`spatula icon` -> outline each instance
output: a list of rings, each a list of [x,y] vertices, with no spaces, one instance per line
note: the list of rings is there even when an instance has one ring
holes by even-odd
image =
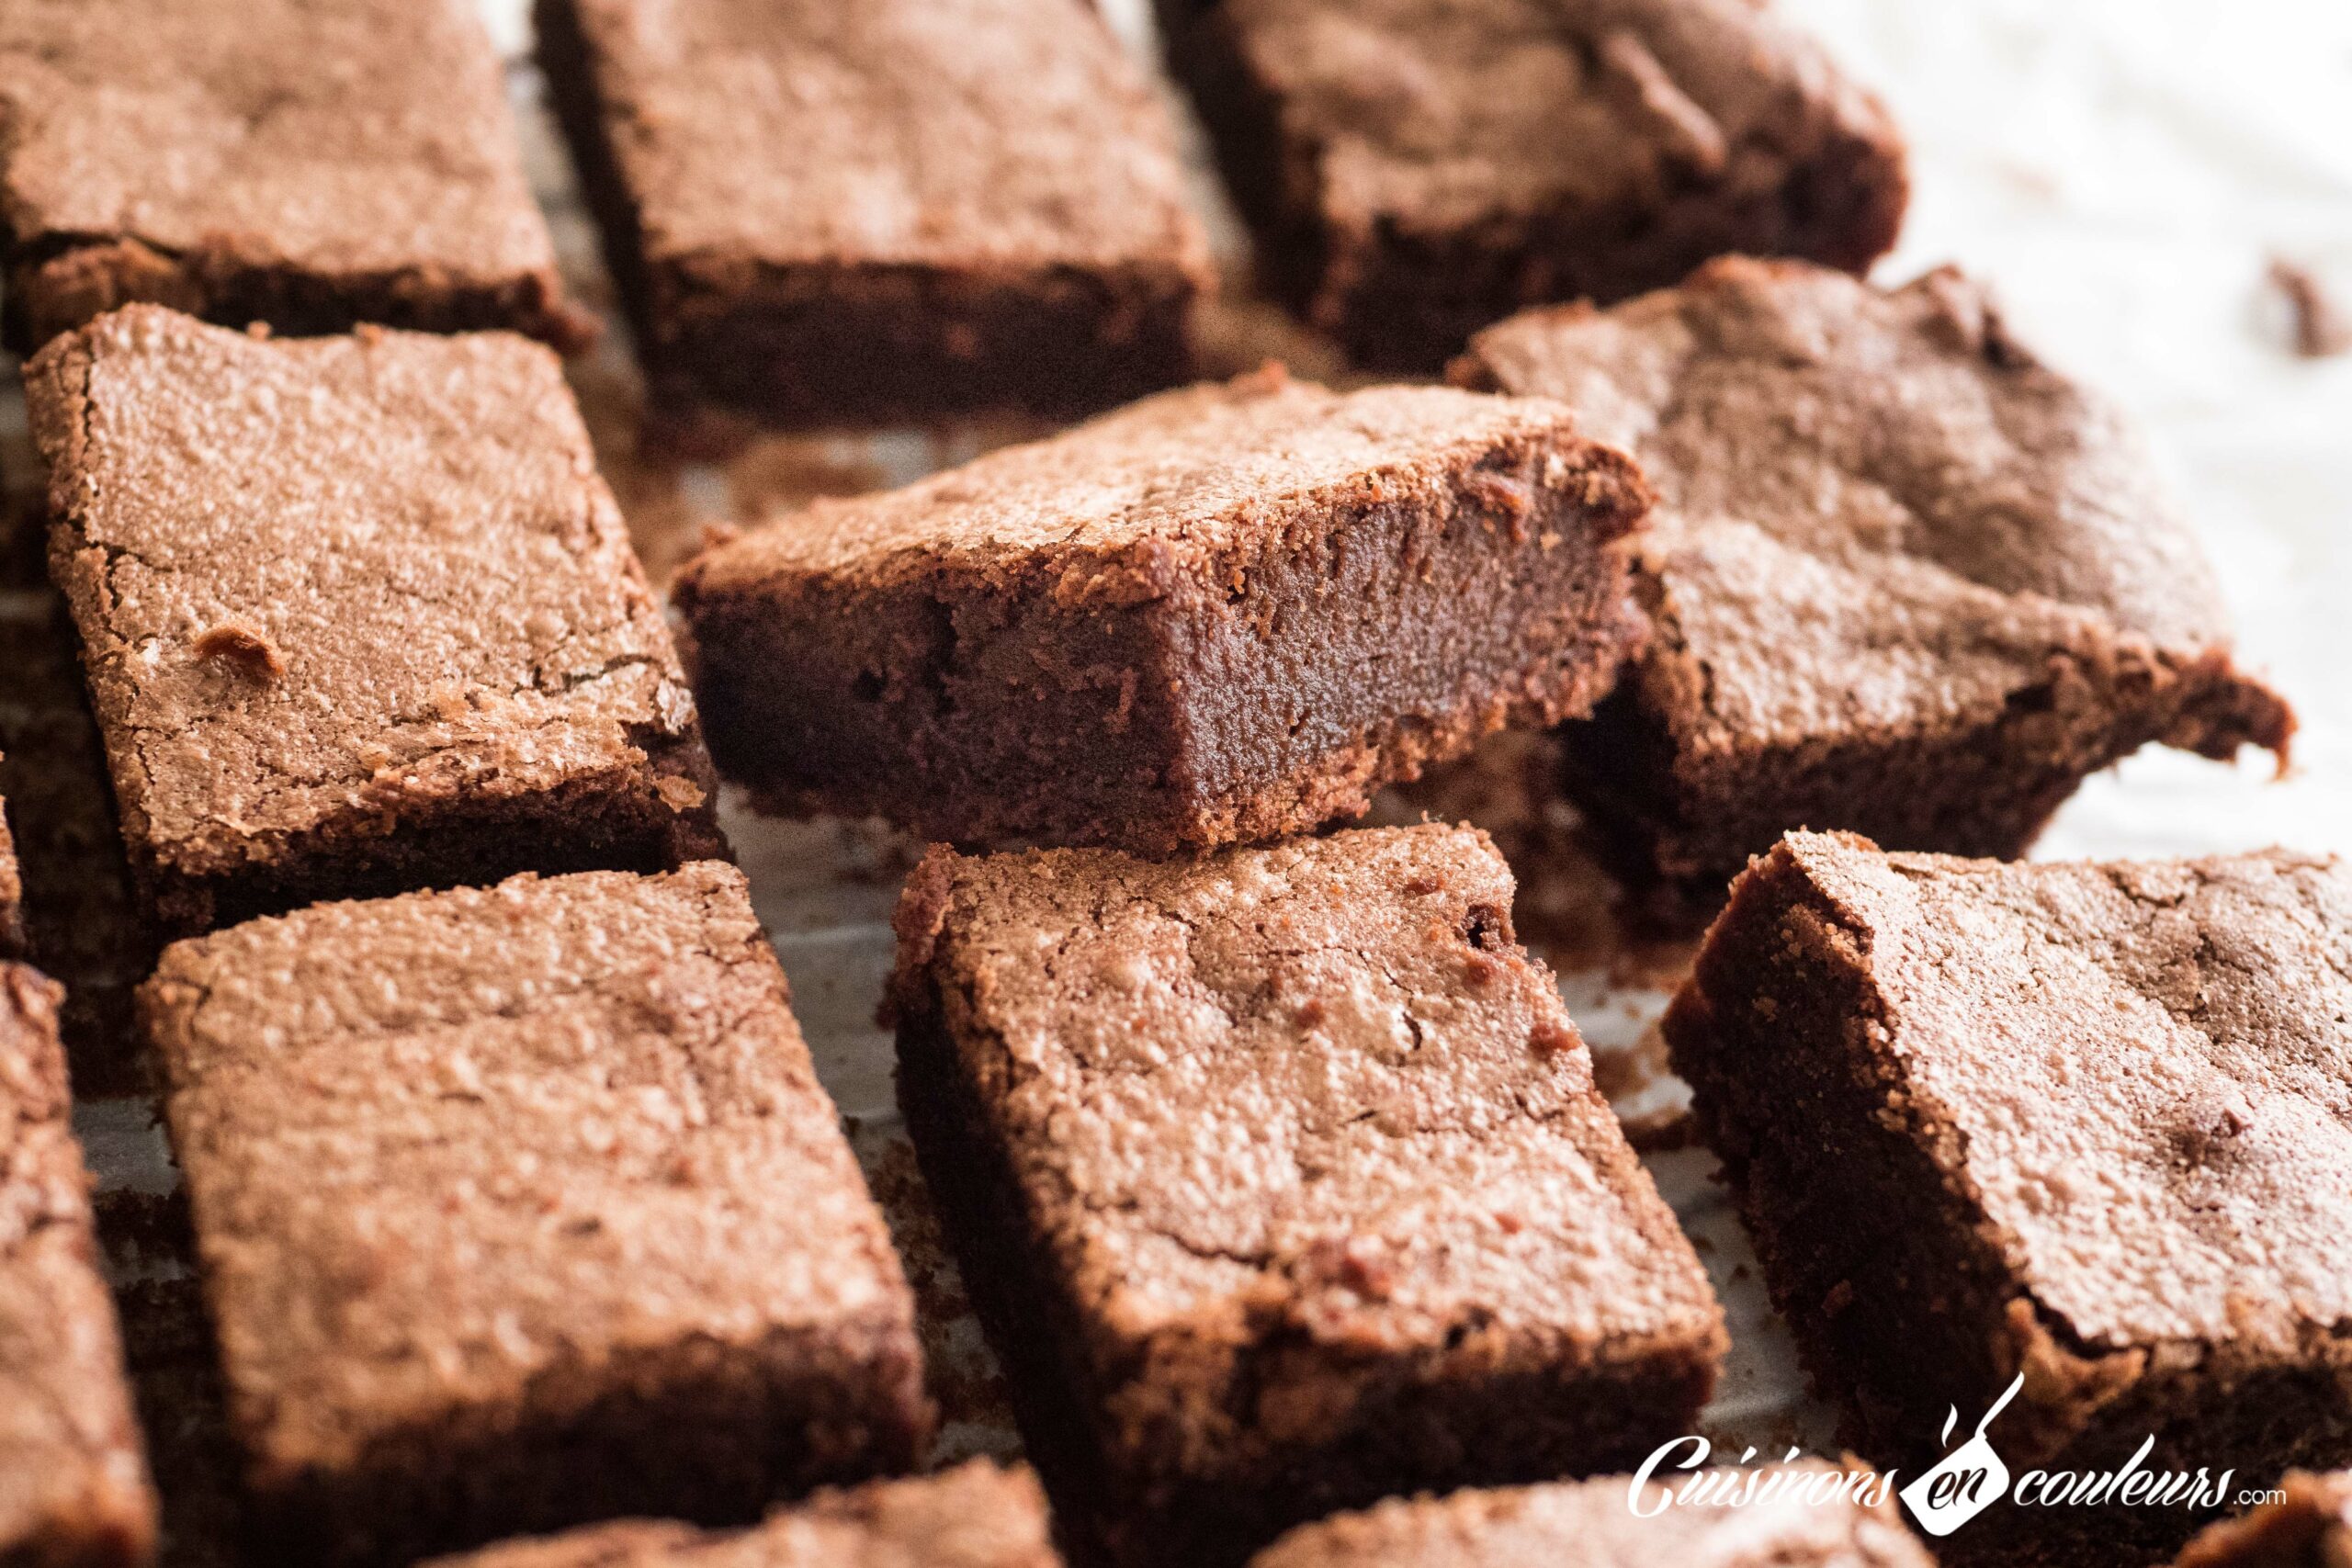
[[[1978,1423],[1973,1437],[1901,1490],[1901,1498],[1923,1531],[1939,1538],[1948,1535],[2006,1495],[2012,1481],[2006,1465],[1986,1438],[1985,1430],[2020,1391],[2024,1377],[2020,1371]],[[1948,1442],[1958,1419],[1957,1407],[1951,1408],[1939,1442]]]

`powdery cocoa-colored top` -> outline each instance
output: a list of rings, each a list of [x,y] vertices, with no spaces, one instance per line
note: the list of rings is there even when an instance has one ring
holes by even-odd
[[[1862,141],[1899,164],[1903,144],[1882,105],[1838,73],[1813,41],[1754,0],[1227,0],[1224,23],[1242,36],[1254,74],[1272,85],[1291,138],[1318,150],[1312,172],[1318,201],[1339,221],[1367,231],[1383,221],[1414,233],[1441,234],[1487,220],[1527,217],[1561,209],[1659,207],[1699,181],[1746,192],[1770,191],[1834,144]]]
[[[1739,1483],[1794,1487],[1745,1506],[1669,1506],[1672,1484],[1645,1488],[1646,1517],[1633,1512],[1629,1477],[1514,1488],[1464,1491],[1436,1498],[1396,1499],[1295,1529],[1252,1559],[1251,1568],[1932,1568],[1933,1561],[1903,1525],[1891,1500],[1871,1507],[1856,1504],[1849,1474],[1822,1462],[1765,1467]],[[1668,1472],[1674,1485],[1693,1479]]]
[[[1874,1049],[1884,1057],[1923,1145],[1984,1220],[2023,1287],[2084,1344],[2109,1350],[2163,1342],[2222,1342],[2284,1351],[2352,1316],[2352,873],[2330,859],[2278,851],[2182,862],[2021,864],[1884,852],[1849,835],[1792,834],[1776,851],[1815,887],[1861,947]]]
[[[1298,509],[1340,498],[1353,505],[1389,501],[1450,508],[1460,503],[1462,472],[1494,449],[1549,446],[1557,472],[1579,471],[1597,525],[1622,532],[1640,518],[1647,494],[1625,457],[1577,437],[1574,414],[1557,403],[1473,394],[1444,388],[1393,386],[1343,394],[1268,370],[1158,395],[1048,439],[1001,450],[894,492],[818,502],[702,556],[684,573],[683,594],[753,588],[777,576],[847,571],[887,581],[936,570],[940,561],[981,573],[1025,553],[1069,558],[1056,594],[1080,603],[1094,595],[1148,596],[1182,563],[1197,571],[1202,561],[1282,525]]]
[[[127,830],[172,869],[198,875],[268,861],[289,835],[459,793],[520,796],[643,764],[643,744],[689,734],[695,707],[669,635],[553,354],[509,333],[444,336],[367,330],[346,337],[268,342],[153,307],[132,306],[52,343],[27,366],[29,421],[49,470],[52,569],[75,617]]]
[[[2012,695],[2049,684],[2054,666],[2103,671],[2128,652],[2174,671],[2228,649],[2228,624],[2214,576],[2138,436],[2109,404],[2040,362],[2012,338],[1984,289],[1949,268],[1889,292],[1808,264],[1730,258],[1707,265],[1684,284],[1600,312],[1580,306],[1532,311],[1478,334],[1457,377],[1576,406],[1589,434],[1634,450],[1660,495],[1644,555],[1656,580],[1658,637],[1639,679],[1685,746],[1707,752],[1831,735],[1991,721]],[[2290,721],[2269,697],[2274,741]]]
[[[334,274],[413,272],[485,288],[554,270],[554,247],[524,172],[500,61],[473,6],[462,0],[15,0],[0,11],[0,116],[8,127],[0,160],[0,213],[17,245],[132,239],[168,254],[225,254],[246,265]]]
[[[113,1303],[100,1275],[86,1170],[71,1128],[65,1059],[57,1035],[58,988],[24,965],[0,963],[0,1561],[33,1562],[99,1561],[112,1551],[130,1562],[153,1549],[156,1511],[124,1371]]]
[[[1091,6],[1003,0],[565,0],[579,14],[621,175],[639,212],[647,254],[660,261],[710,265],[931,265],[948,268],[1173,265],[1205,278],[1207,244],[1184,199],[1184,176],[1171,122],[1160,101]]]
[[[739,1532],[715,1532],[671,1522],[624,1521],[437,1561],[431,1568],[1061,1568],[1049,1541],[1044,1497],[1026,1468],[1001,1469],[987,1461],[973,1461],[936,1475],[820,1491],[804,1503],[777,1510],[761,1527]]]
[[[1324,1352],[1450,1353],[1484,1366],[1610,1360],[1656,1349],[1721,1346],[1720,1314],[1697,1258],[1594,1088],[1590,1060],[1545,970],[1513,942],[1510,871],[1481,832],[1437,828],[1368,830],[1163,864],[1093,850],[968,858],[936,849],[914,873],[899,911],[900,987],[935,988],[992,1142],[1002,1145],[1059,1283],[1084,1303],[1094,1362],[1108,1375],[1157,1338],[1233,1348],[1268,1332],[1296,1333]],[[1277,1439],[1284,1420],[1318,1421],[1317,1399],[1259,1391],[1254,1405]]]
[[[142,1014],[169,1079],[168,1117],[190,1200],[235,1423],[265,1482],[351,1463],[373,1441],[519,1406],[536,1391],[695,1343],[752,1348],[764,1337],[794,1331],[912,1347],[912,1300],[788,1007],[784,979],[734,867],[704,861],[666,875],[518,876],[492,888],[322,905],[173,945],[141,996]]]

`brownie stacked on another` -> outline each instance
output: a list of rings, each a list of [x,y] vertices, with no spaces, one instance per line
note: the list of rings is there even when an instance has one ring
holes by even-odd
[[[540,57],[605,240],[659,412],[710,404],[787,424],[889,423],[1010,408],[1055,417],[1090,412],[1187,378],[1191,308],[1212,283],[1205,238],[1187,209],[1173,130],[1151,89],[1089,6],[1046,0],[537,0]]]
[[[1579,438],[1565,407],[1425,387],[1335,393],[1269,371],[1146,400],[1050,440],[1004,450],[893,493],[816,503],[699,558],[676,581],[695,680],[720,764],[779,810],[882,815],[938,839],[1109,844],[1147,853],[1278,837],[1364,811],[1372,790],[1455,755],[1506,721],[1535,726],[1589,712],[1639,642],[1623,538],[1644,516],[1648,491],[1623,454]]]
[[[658,869],[723,852],[692,694],[554,355],[505,333],[443,337],[366,331],[356,336],[273,343],[140,305],[53,342],[27,366],[28,412],[49,474],[52,572],[73,612],[135,874],[166,926],[188,931],[322,898],[490,881],[519,870]]]
[[[2257,1485],[2291,1465],[2343,1465],[2352,1451],[2352,874],[2336,863],[2282,852],[2150,863],[2027,865],[1883,852],[1852,835],[1789,837],[1743,875],[1664,1023],[1675,1069],[1691,1083],[1700,1128],[1723,1158],[1767,1273],[1816,1382],[1846,1398],[1858,1442],[1873,1460],[1914,1469],[1931,1461],[1951,1408],[1980,1419],[2016,1378],[2023,1384],[1988,1435],[2011,1472],[2116,1471],[2150,1438],[2143,1471],[2233,1474]],[[2200,1519],[2185,1506],[2041,1507],[2030,1499],[1972,1522],[1953,1543],[1987,1561],[2030,1546],[2032,1562],[2145,1563],[2178,1543]]]
[[[2202,1531],[2176,1560],[2174,1568],[2339,1568],[2352,1561],[2352,1472],[2325,1474],[2291,1472],[2282,1479],[2279,1499],[2261,1505],[2242,1517],[2218,1523]]]
[[[1640,1489],[1643,1513],[1634,1511],[1634,1486],[1626,1477],[1386,1501],[1368,1510],[1301,1527],[1253,1559],[1250,1568],[1933,1568],[1933,1560],[1905,1529],[1881,1479],[1816,1462],[1672,1478]],[[1750,1500],[1736,1506],[1670,1501],[1676,1487],[1695,1480],[1756,1490]]]
[[[2041,364],[2013,339],[1985,290],[1948,268],[1889,292],[1821,268],[1733,258],[1707,265],[1684,285],[1602,312],[1580,307],[1533,312],[1480,334],[1455,374],[1466,384],[1567,400],[1596,434],[1633,448],[1661,497],[1638,569],[1657,635],[1637,671],[1591,718],[1566,728],[1570,794],[1597,821],[1628,875],[1706,917],[1733,875],[1790,828],[1850,829],[1894,848],[2014,858],[2086,777],[2151,741],[2227,759],[2247,743],[2283,752],[2294,721],[2283,700],[2232,665],[2228,623],[2213,575],[2138,439],[2107,404]]]
[[[37,1568],[131,1568],[153,1558],[157,1515],[125,1374],[113,1303],[100,1276],[87,1175],[70,1127],[66,1063],[57,1032],[58,988],[24,964],[0,963],[0,1563]]]
[[[431,1568],[1061,1568],[1049,1539],[1044,1499],[1029,1472],[975,1461],[932,1477],[875,1482],[852,1489],[821,1491],[802,1506],[779,1510],[748,1532],[718,1533],[670,1523],[630,1521],[589,1528],[560,1537],[513,1543],[436,1562]]]
[[[1799,255],[1860,271],[1894,243],[1908,196],[1904,144],[1878,100],[1842,77],[1815,45],[1756,0],[1161,0],[1172,63],[1200,105],[1237,200],[1260,234],[1261,271],[1362,364],[1434,370],[1476,329],[1528,304],[1590,296],[1608,300],[1675,282],[1698,263],[1725,252]]]
[[[1475,829],[1374,829],[1163,863],[1071,849],[970,859],[936,848],[911,876],[899,912],[899,1094],[981,1320],[1008,1368],[1023,1433],[1076,1553],[1122,1564],[1237,1565],[1291,1525],[1398,1492],[1623,1469],[1691,1427],[1726,1347],[1722,1317],[1698,1260],[1594,1086],[1590,1059],[1546,970],[1513,941],[1510,872]]]
[[[0,258],[6,267],[6,346],[21,354],[113,308],[137,300],[166,304],[233,326],[259,320],[288,333],[335,332],[363,321],[441,331],[507,326],[574,348],[593,339],[594,321],[565,301],[549,234],[525,176],[500,61],[471,0],[16,0],[0,10]]]
[[[168,1123],[185,1178],[235,1428],[266,1539],[340,1561],[408,1562],[419,1553],[632,1513],[746,1524],[781,1495],[914,1464],[929,1434],[910,1292],[789,1010],[785,981],[735,868],[707,861],[662,876],[596,873],[314,908],[173,945],[141,997],[149,1035],[169,1077]]]

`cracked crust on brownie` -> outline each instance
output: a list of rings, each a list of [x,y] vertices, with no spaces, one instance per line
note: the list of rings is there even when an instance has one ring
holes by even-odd
[[[707,862],[658,876],[597,872],[376,901],[323,904],[173,945],[139,998],[147,1035],[169,1077],[165,1110],[190,1202],[205,1292],[261,1531],[272,1543],[339,1561],[389,1562],[623,1514],[748,1524],[776,1496],[914,1465],[930,1430],[910,1290],[789,1009],[786,985],[735,867]]]
[[[367,330],[347,338],[265,341],[140,305],[55,341],[27,366],[28,415],[49,473],[51,570],[72,610],[135,872],[166,925],[186,931],[323,898],[495,879],[516,870],[661,869],[723,852],[694,703],[671,639],[552,354],[503,333],[447,337]]]
[[[22,354],[114,308],[139,300],[164,304],[235,327],[257,320],[291,333],[343,331],[360,321],[439,331],[507,326],[573,349],[594,341],[595,321],[565,300],[550,235],[526,180],[501,62],[482,22],[467,0],[240,0],[224,5],[152,0],[20,0],[0,10],[0,223],[5,225],[6,345]]]
[[[1590,1060],[1546,971],[1514,942],[1510,872],[1475,829],[1376,829],[1169,864],[1085,850],[970,858],[936,849],[911,876],[899,913],[899,1094],[932,1188],[951,1213],[966,1280],[1013,1378],[1028,1447],[1073,1532],[1119,1562],[1237,1563],[1291,1524],[1391,1493],[1624,1467],[1689,1427],[1724,1348],[1722,1317],[1696,1258],[1594,1088]]]
[[[1433,371],[1476,330],[1528,304],[1582,298],[1610,300],[1672,283],[1706,258],[1727,253],[1800,255],[1860,272],[1894,243],[1909,195],[1904,144],[1882,103],[1837,70],[1815,41],[1757,0],[1161,0],[1174,70],[1196,99],[1238,203],[1260,233],[1260,262],[1271,283],[1363,365]]]
[[[1587,722],[1566,729],[1569,785],[1630,876],[1683,895],[1702,920],[1747,860],[1792,827],[1858,830],[1892,848],[2015,858],[2086,776],[2153,742],[2226,760],[2248,743],[2283,753],[2294,723],[2285,701],[2233,665],[2227,615],[2214,574],[2137,435],[2108,403],[2043,365],[2014,339],[1984,288],[1948,268],[1890,292],[1816,266],[1729,258],[1707,265],[1683,285],[1601,312],[1581,306],[1530,313],[1481,333],[1454,373],[1464,383],[1571,402],[1591,434],[1634,450],[1660,495],[1636,568],[1656,637],[1630,680]]]
[[[2235,1469],[2248,1480],[2352,1457],[2352,874],[2335,861],[2281,851],[2188,861],[2027,865],[1883,852],[1853,835],[1792,834],[1745,874],[1664,1023],[1675,1069],[1693,1085],[1695,1116],[1737,1192],[1776,1303],[1791,1319],[1813,1378],[1847,1403],[1858,1448],[1883,1464],[1928,1463],[1949,1407],[1983,1413],[2014,1377],[2026,1380],[1995,1435],[2011,1470],[2115,1468],[2153,1434],[2147,1470]],[[2141,1562],[2178,1543],[2198,1517],[2177,1507],[2013,1511],[1970,1527],[1972,1552],[2038,1531],[2067,1542],[2049,1562]]]

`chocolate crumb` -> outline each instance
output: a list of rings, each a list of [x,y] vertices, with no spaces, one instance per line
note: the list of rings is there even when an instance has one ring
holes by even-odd
[[[2285,296],[2292,310],[2294,352],[2305,358],[2336,357],[2352,351],[2352,314],[2313,270],[2281,256],[2270,262],[2269,277],[2274,286]]]
[[[1530,1031],[1529,1045],[1537,1055],[1551,1055],[1575,1050],[1581,1043],[1575,1032],[1549,1020],[1539,1020]]]
[[[276,681],[287,673],[287,661],[281,650],[266,634],[244,623],[231,622],[213,626],[198,636],[192,646],[196,658],[209,661],[219,660],[232,664],[248,676],[256,680]]]

